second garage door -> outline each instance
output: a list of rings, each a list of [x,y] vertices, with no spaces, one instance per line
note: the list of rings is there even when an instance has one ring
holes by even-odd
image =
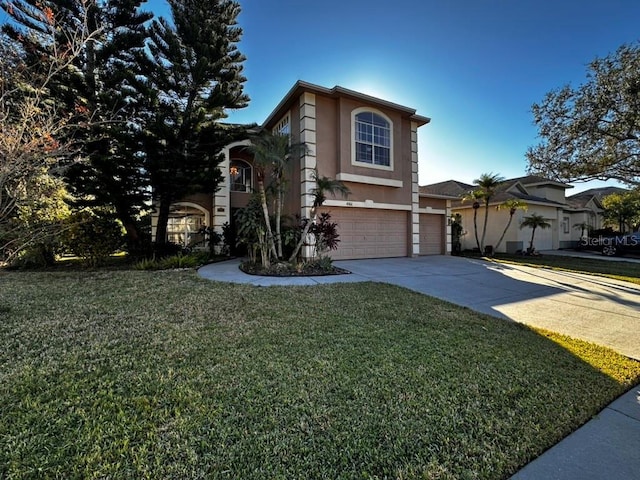
[[[434,214],[420,214],[420,255],[438,255],[444,253],[443,244],[444,246],[444,215]]]
[[[400,257],[408,255],[408,212],[403,211],[350,208],[339,208],[333,207],[324,210],[331,214],[331,221],[338,223],[339,242],[338,249],[329,253],[333,259],[356,259],[371,258]]]

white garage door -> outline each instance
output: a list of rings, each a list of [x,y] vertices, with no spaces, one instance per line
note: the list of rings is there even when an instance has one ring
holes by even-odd
[[[351,259],[397,257],[408,256],[408,212],[403,211],[332,207],[326,209],[331,215],[331,221],[338,223],[339,242],[338,249],[329,253],[333,259]]]
[[[444,215],[430,214],[420,214],[420,255],[438,255],[444,253]]]

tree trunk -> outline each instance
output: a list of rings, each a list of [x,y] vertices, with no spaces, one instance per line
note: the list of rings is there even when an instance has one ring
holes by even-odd
[[[532,234],[530,242],[529,253],[532,253],[533,251],[533,247],[534,237],[536,229],[536,228],[534,225],[532,232]]]
[[[281,218],[283,199],[283,194],[281,190],[281,184],[279,181],[277,186],[276,209],[276,221],[275,225],[276,231],[276,238],[277,258],[282,260],[283,254],[282,240],[281,229]]]
[[[310,213],[310,218],[306,225],[296,246],[288,261],[293,262],[298,254],[306,239],[309,233],[312,223],[315,221],[317,208],[312,206]]]
[[[156,229],[155,242],[157,244],[163,244],[167,243],[167,227],[171,204],[171,199],[164,197],[163,199],[161,196],[158,211],[158,217]]]
[[[118,218],[125,228],[127,241],[127,245],[130,251],[137,249],[140,245],[140,234],[138,226],[133,218],[129,214],[126,209],[118,206],[116,206],[116,213]]]
[[[507,224],[503,231],[501,236],[494,247],[494,252],[497,251],[497,250],[504,238],[509,227],[512,222],[513,217],[512,213],[510,216]]]
[[[486,234],[488,219],[489,203],[488,198],[485,204],[485,210],[483,226],[483,231],[479,246],[482,254],[484,253],[485,243]]]
[[[263,179],[258,181],[260,199],[261,203],[265,222],[267,237],[267,249],[269,253],[273,255],[274,258],[279,258],[275,247],[272,229],[271,228],[269,216],[268,207],[266,199],[266,193]]]
[[[473,220],[474,224],[474,231],[476,243],[479,250],[482,255],[482,253],[481,244],[480,243],[478,235],[477,220],[477,208],[474,208],[474,216]]]

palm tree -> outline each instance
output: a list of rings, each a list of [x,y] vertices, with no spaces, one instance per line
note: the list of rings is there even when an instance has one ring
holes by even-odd
[[[489,203],[496,193],[499,185],[504,181],[504,178],[498,174],[488,173],[484,173],[477,179],[475,179],[473,183],[478,186],[477,192],[478,192],[477,197],[484,201],[485,211],[482,236],[479,243],[480,252],[483,253],[484,249],[484,244],[486,236],[489,210]]]
[[[474,217],[473,216],[474,225],[474,232],[477,246],[481,254],[484,252],[484,243],[486,236],[489,208],[489,204],[491,200],[495,195],[498,187],[505,179],[498,174],[488,173],[483,173],[480,177],[473,182],[478,188],[471,191],[462,197],[462,201],[473,201]],[[484,203],[485,211],[483,230],[481,239],[478,238],[477,213],[482,203]]]
[[[536,229],[538,228],[545,229],[551,227],[551,224],[541,215],[534,213],[529,216],[524,217],[522,222],[520,226],[521,229],[525,227],[532,228],[532,234],[530,242],[530,245],[528,249],[528,253],[534,253],[534,248],[533,243]]]
[[[251,145],[246,148],[254,156],[254,166],[258,188],[258,192],[265,222],[268,247],[270,254],[275,258],[282,258],[282,248],[281,219],[284,193],[286,189],[286,168],[291,157],[298,153],[303,153],[307,151],[307,146],[303,143],[292,144],[289,135],[275,134],[264,132],[260,135],[251,137]],[[275,199],[275,236],[271,225],[267,197],[267,187],[265,182],[267,174],[271,174],[272,182],[272,188]]]
[[[310,213],[310,217],[306,223],[300,238],[289,259],[289,262],[293,262],[297,256],[307,237],[312,224],[316,219],[318,207],[322,206],[328,194],[334,195],[339,194],[345,197],[350,193],[349,189],[345,186],[343,182],[323,176],[319,177],[316,169],[311,176],[316,185],[312,192],[314,198]]]
[[[527,204],[521,200],[515,199],[509,199],[504,202],[498,206],[498,209],[507,208],[509,209],[509,218],[507,223],[503,231],[501,236],[495,246],[493,251],[497,251],[507,232],[512,222],[514,215],[517,210],[527,210]]]
[[[478,189],[473,191],[469,192],[462,197],[462,202],[473,201],[472,206],[474,214],[473,219],[475,239],[478,250],[482,252],[480,241],[478,236],[477,219],[477,213],[480,206],[480,201],[482,198],[481,193]]]

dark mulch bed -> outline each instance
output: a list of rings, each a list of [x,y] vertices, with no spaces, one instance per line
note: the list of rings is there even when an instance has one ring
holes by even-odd
[[[321,265],[317,263],[308,263],[295,265],[285,262],[274,263],[268,268],[264,268],[262,265],[248,262],[242,262],[240,268],[243,272],[251,275],[284,277],[295,276],[316,276],[339,275],[352,273],[347,270],[331,265],[332,266]]]

